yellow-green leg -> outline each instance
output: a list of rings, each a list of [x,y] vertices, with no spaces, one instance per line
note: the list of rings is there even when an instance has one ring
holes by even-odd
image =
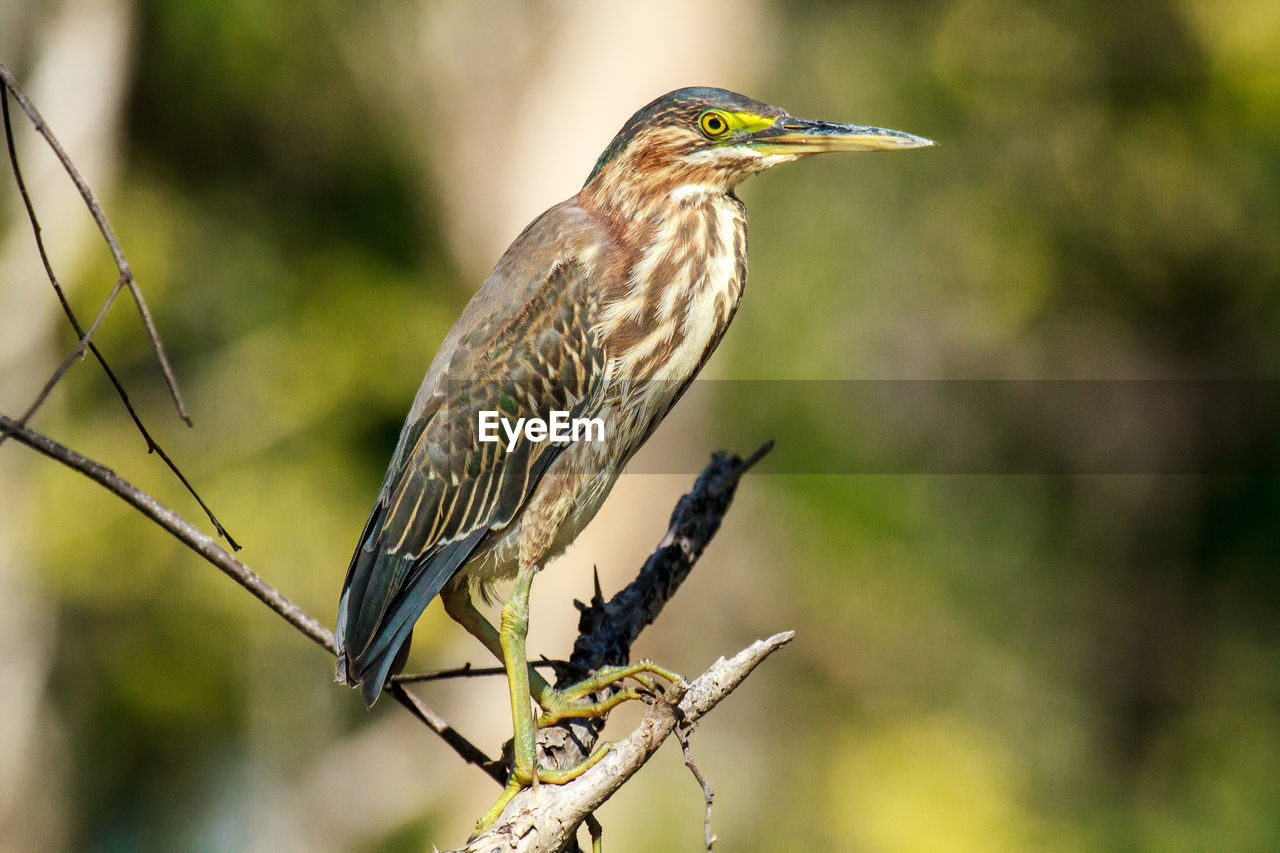
[[[528,624],[528,598],[535,569],[534,565],[521,565],[510,596],[502,609],[498,633],[499,651],[507,673],[513,723],[513,760],[508,782],[501,797],[480,820],[476,827],[477,834],[494,822],[513,797],[523,788],[536,783],[536,721],[532,712],[530,696],[530,673],[525,652]]]
[[[531,666],[527,666],[528,691],[544,712],[537,720],[538,727],[544,727],[563,719],[602,716],[623,702],[642,697],[641,693],[632,689],[625,690],[601,702],[581,703],[581,699],[627,678],[632,678],[652,694],[657,688],[645,675],[655,674],[671,682],[679,681],[680,676],[646,660],[631,665],[602,668],[580,683],[561,689],[554,688]],[[441,590],[441,598],[447,613],[485,646],[505,666],[507,661],[499,632],[473,605],[465,579],[458,579]]]
[[[527,662],[526,647],[530,590],[536,567],[529,565],[519,568],[512,592],[502,609],[499,629],[495,630],[474,607],[462,582],[451,585],[443,596],[447,612],[503,661],[508,677],[513,725],[513,759],[510,777],[502,796],[477,824],[477,833],[492,824],[510,801],[522,788],[541,783],[562,784],[579,776],[603,757],[612,745],[603,742],[583,763],[566,770],[538,769],[536,757],[536,728],[564,718],[600,716],[625,701],[642,696],[635,688],[624,689],[600,702],[580,703],[586,696],[631,677],[650,690],[654,686],[646,674],[655,674],[674,682],[680,677],[647,661],[602,669],[583,681],[562,690],[553,689]],[[530,700],[532,694],[544,711],[540,718],[534,717]]]
[[[528,625],[528,600],[535,569],[534,565],[521,565],[510,596],[502,608],[499,635],[504,662],[507,672],[514,728],[512,779],[522,785],[536,784],[536,723],[531,706],[530,679],[526,653],[526,644]]]
[[[485,646],[497,660],[505,665],[505,657],[498,630],[478,610],[471,599],[466,580],[460,577],[445,586],[440,595],[447,614],[462,626]],[[531,694],[537,699],[553,689],[545,679],[532,666],[528,666],[528,676]]]
[[[498,635],[508,678],[514,731],[512,768],[508,783],[499,799],[477,824],[477,833],[492,824],[510,801],[521,789],[543,781],[553,784],[564,784],[587,770],[606,754],[611,745],[602,743],[583,763],[567,770],[539,770],[536,765],[536,737],[537,723],[532,711],[530,695],[530,669],[527,664],[526,649],[529,595],[536,566],[529,565],[520,567],[511,594],[502,610]]]

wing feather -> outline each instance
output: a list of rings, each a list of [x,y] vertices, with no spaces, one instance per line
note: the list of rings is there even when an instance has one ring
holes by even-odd
[[[599,405],[598,386],[605,360],[593,328],[598,309],[594,288],[581,263],[572,259],[559,261],[543,271],[529,299],[508,317],[481,323],[464,334],[441,375],[434,365],[404,428],[380,493],[349,566],[338,613],[339,681],[360,685],[367,705],[376,700],[418,617],[447,581],[482,547],[488,535],[512,522],[564,445],[529,442],[522,434],[508,452],[505,437],[499,443],[479,442],[478,412],[495,409],[508,417],[548,417],[551,410],[568,410],[578,417]]]

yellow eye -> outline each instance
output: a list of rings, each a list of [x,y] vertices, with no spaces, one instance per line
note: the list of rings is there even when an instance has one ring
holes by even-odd
[[[725,135],[729,129],[728,121],[721,112],[710,110],[701,115],[698,120],[698,127],[704,135],[710,138],[716,138]]]

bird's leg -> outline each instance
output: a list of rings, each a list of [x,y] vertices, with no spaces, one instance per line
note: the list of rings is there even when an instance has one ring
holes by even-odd
[[[536,760],[536,724],[530,701],[530,675],[525,652],[527,635],[529,594],[536,566],[522,560],[510,596],[502,608],[498,636],[500,656],[507,671],[513,723],[513,756],[511,770],[507,785],[499,799],[475,826],[477,834],[494,822],[509,802],[521,789],[537,783]],[[475,618],[491,631],[492,627],[476,611]],[[484,644],[487,633],[481,629],[476,635]]]
[[[558,690],[552,687],[531,665],[527,666],[528,690],[543,712],[537,722],[538,727],[544,727],[563,719],[603,716],[623,702],[643,697],[638,690],[627,688],[599,702],[582,703],[583,698],[630,677],[651,693],[656,692],[656,686],[646,675],[656,674],[671,682],[679,681],[679,676],[648,661],[642,661],[633,665],[602,668],[583,681]],[[499,631],[478,611],[471,599],[465,580],[458,579],[448,585],[441,591],[441,598],[447,613],[485,646],[500,662],[507,663]]]
[[[474,605],[465,579],[458,578],[445,586],[440,595],[446,613],[463,627],[493,654],[498,661],[506,664],[499,632]],[[536,700],[552,687],[533,666],[528,665],[528,674],[530,693]]]
[[[477,833],[493,823],[513,797],[521,790],[542,781],[560,785],[575,778],[605,755],[611,745],[603,744],[583,763],[568,770],[538,770],[536,762],[536,740],[537,724],[530,701],[530,669],[527,664],[526,643],[528,624],[529,596],[536,565],[522,561],[512,592],[502,609],[498,637],[509,683],[513,725],[513,758],[511,772],[507,785],[499,799],[477,824]]]
[[[511,593],[501,612],[499,638],[509,683],[514,730],[512,778],[524,785],[536,784],[536,721],[532,713],[529,670],[526,655],[526,643],[528,627],[529,595],[536,566],[522,562]]]
[[[538,769],[537,764],[536,742],[537,722],[532,712],[530,688],[530,669],[527,664],[526,643],[528,624],[529,596],[536,565],[522,561],[512,592],[502,609],[498,637],[509,683],[514,734],[512,767],[507,785],[499,799],[477,824],[476,833],[493,824],[513,797],[522,789],[542,781],[557,785],[568,782],[587,770],[606,754],[611,745],[604,742],[581,764],[566,770]]]

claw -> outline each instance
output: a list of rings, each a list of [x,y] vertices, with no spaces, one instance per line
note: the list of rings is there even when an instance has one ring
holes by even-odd
[[[519,783],[513,774],[499,799],[476,824],[470,840],[473,840],[490,827],[498,818],[514,796],[528,785]]]
[[[587,759],[571,768],[564,770],[541,769],[537,771],[540,780],[549,784],[564,784],[571,781],[584,773],[601,760],[613,747],[612,742],[601,742]]]
[[[532,777],[526,778],[514,769],[503,793],[498,800],[476,824],[471,839],[475,838],[493,825],[513,798],[524,788],[535,786],[540,782],[557,785],[569,782],[581,775],[601,760],[613,747],[612,742],[601,742],[588,758],[571,768],[564,770],[555,770],[535,767]]]
[[[643,660],[634,665],[603,667],[582,681],[562,689],[546,689],[537,699],[544,712],[537,720],[538,727],[545,727],[563,719],[596,717],[604,715],[623,702],[633,699],[642,699],[646,694],[656,696],[662,691],[651,675],[656,675],[674,684],[683,681],[679,675],[648,660]],[[644,692],[629,687],[599,702],[581,703],[583,699],[608,687],[614,686],[628,679],[636,681]]]

